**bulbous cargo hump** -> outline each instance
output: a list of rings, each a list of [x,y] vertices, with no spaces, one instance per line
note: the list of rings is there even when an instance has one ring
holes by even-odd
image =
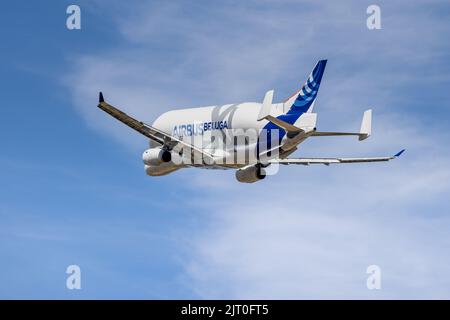
[[[263,123],[257,121],[257,116],[261,107],[261,103],[249,103],[229,104],[221,106],[212,106],[174,110],[164,113],[154,121],[153,126],[159,129],[171,134],[183,128],[184,131],[189,125],[189,132],[193,132],[200,128],[208,130],[223,129],[245,129],[262,127]]]

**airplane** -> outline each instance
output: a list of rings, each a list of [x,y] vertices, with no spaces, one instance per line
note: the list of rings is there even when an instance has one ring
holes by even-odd
[[[296,164],[296,165],[360,163],[389,161],[398,157],[405,151],[404,149],[392,156],[353,158],[288,158],[292,153],[298,149],[299,145],[309,137],[340,136],[356,136],[361,141],[367,139],[371,134],[372,113],[370,109],[364,112],[359,132],[323,132],[316,129],[317,114],[313,111],[327,60],[319,60],[302,87],[289,98],[282,103],[273,103],[274,90],[267,91],[262,103],[251,102],[173,110],[163,113],[150,125],[133,118],[105,101],[102,92],[99,93],[99,108],[143,135],[149,138],[149,149],[145,150],[142,156],[146,173],[150,176],[162,176],[183,168],[191,167],[213,169],[234,169],[236,178],[239,182],[252,183],[262,180],[269,174],[268,166]]]

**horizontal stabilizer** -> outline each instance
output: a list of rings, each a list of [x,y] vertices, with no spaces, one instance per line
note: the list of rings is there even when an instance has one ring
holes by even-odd
[[[324,132],[316,131],[311,134],[311,136],[358,136],[359,140],[361,141],[367,139],[371,134],[372,111],[371,109],[370,109],[366,111],[365,110],[363,117],[361,125],[360,132],[359,133],[355,132]]]
[[[261,108],[260,112],[257,119],[259,121],[263,120],[267,120],[273,123],[284,130],[289,133],[295,134],[303,131],[302,129],[295,126],[279,118],[275,117],[270,114],[272,105],[274,90],[269,90],[265,95]]]
[[[289,134],[294,134],[299,133],[303,131],[302,129],[295,126],[278,118],[274,117],[269,115],[269,116],[266,117],[267,120],[273,123],[279,127],[283,129]]]

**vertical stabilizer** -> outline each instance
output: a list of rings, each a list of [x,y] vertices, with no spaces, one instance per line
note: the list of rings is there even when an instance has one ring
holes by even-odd
[[[324,71],[326,66],[327,60],[320,60],[316,65],[304,84],[300,90],[285,102],[285,106],[289,108],[287,114],[296,114],[308,112],[312,112],[314,105],[318,92]]]

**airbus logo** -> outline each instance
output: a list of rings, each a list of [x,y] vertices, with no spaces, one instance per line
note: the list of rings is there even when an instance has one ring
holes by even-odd
[[[204,132],[211,130],[216,130],[229,129],[227,121],[216,121],[199,123],[175,125],[172,132],[172,136],[184,136],[203,135]]]

